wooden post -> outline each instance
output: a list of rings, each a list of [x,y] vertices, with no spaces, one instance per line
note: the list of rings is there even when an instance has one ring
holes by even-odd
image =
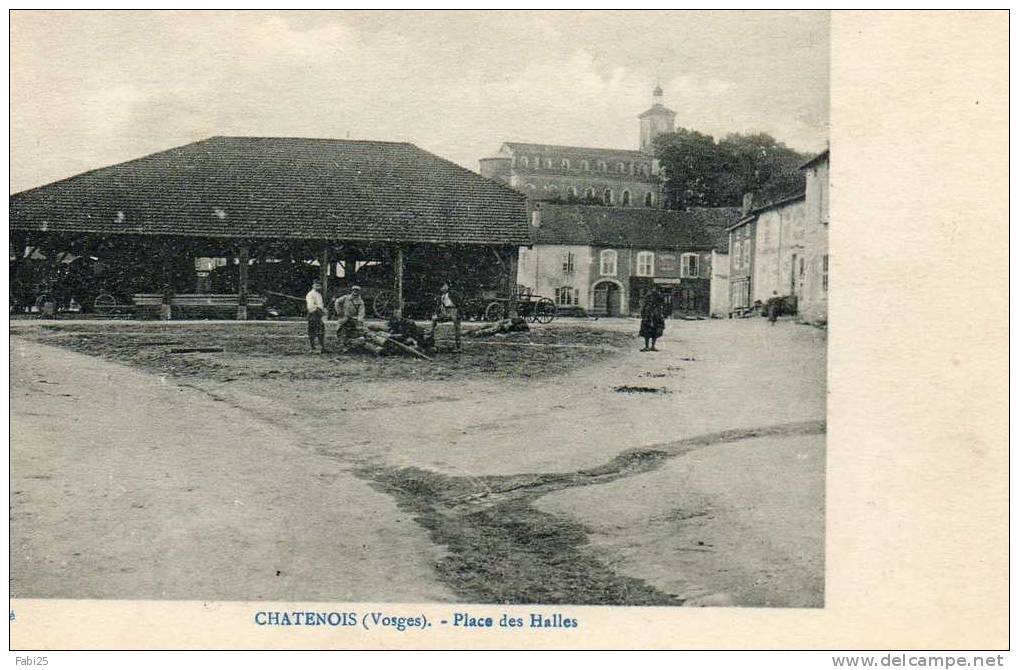
[[[396,247],[394,274],[395,276],[395,284],[396,304],[394,312],[395,317],[400,318],[403,316],[404,306],[403,277],[404,273],[404,257],[402,245]]]
[[[506,264],[509,282],[509,293],[511,297],[509,315],[512,318],[518,316],[516,301],[511,299],[516,295],[518,280],[517,282],[518,252],[517,248],[509,248],[509,258]]]
[[[160,320],[172,320],[172,301],[174,293],[173,282],[173,270],[172,253],[170,243],[163,241],[160,247],[159,252],[162,265],[162,270],[161,274],[163,282],[162,291],[162,301],[160,307]]]
[[[238,251],[238,307],[236,317],[237,320],[247,320],[248,316],[247,304],[248,300],[249,256],[249,249],[247,245],[242,245]]]
[[[321,293],[327,306],[329,303],[329,281],[331,258],[331,246],[327,245],[322,248],[319,260],[320,266],[320,271]]]

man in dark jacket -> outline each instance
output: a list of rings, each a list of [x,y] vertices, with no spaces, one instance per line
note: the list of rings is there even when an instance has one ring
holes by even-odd
[[[454,326],[455,340],[455,347],[457,352],[462,351],[461,334],[461,325],[459,313],[456,303],[450,293],[450,288],[448,283],[444,283],[441,288],[441,292],[436,301],[436,306],[432,318],[432,326],[430,336],[431,341],[434,342],[436,329],[439,322],[452,322]]]

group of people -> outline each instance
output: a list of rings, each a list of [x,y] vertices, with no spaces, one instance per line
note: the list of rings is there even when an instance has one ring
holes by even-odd
[[[360,336],[365,330],[366,307],[360,286],[353,286],[350,292],[337,298],[333,304],[333,311],[337,317],[337,338],[341,350],[346,349],[348,338]],[[642,299],[640,307],[641,321],[639,335],[644,341],[642,352],[657,352],[656,342],[664,335],[667,302],[657,287],[652,287]],[[327,315],[324,298],[321,291],[321,282],[315,281],[305,297],[308,323],[308,336],[312,351],[319,347],[318,351],[325,353],[325,320]],[[443,284],[436,299],[429,338],[433,341],[438,323],[451,321],[454,326],[456,351],[462,351],[460,315],[448,284]]]
[[[362,296],[362,288],[356,285],[351,287],[350,292],[340,296],[333,301],[333,312],[337,318],[337,336],[340,349],[346,350],[348,338],[357,337],[365,332],[366,305]],[[305,297],[308,327],[308,336],[312,352],[316,351],[316,343],[320,353],[325,353],[325,322],[327,315],[321,281],[315,280]],[[444,283],[435,302],[435,309],[432,316],[432,327],[427,339],[434,342],[435,332],[440,322],[451,322],[454,326],[456,351],[462,351],[460,315],[448,284]]]

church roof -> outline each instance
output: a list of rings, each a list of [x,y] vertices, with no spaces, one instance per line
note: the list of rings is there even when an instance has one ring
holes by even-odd
[[[648,155],[638,150],[584,147],[564,145],[555,145],[519,142],[505,142],[502,146],[507,147],[515,153],[522,153],[553,157],[574,156],[581,156],[590,158],[607,160],[619,157],[627,157],[649,159]]]
[[[711,250],[728,248],[726,228],[740,218],[740,208],[701,208],[689,210],[667,210],[648,208],[541,204],[540,226],[531,227],[534,244],[599,246],[624,248]]]
[[[659,103],[655,103],[652,107],[638,115],[638,118],[642,119],[650,116],[659,115],[668,115],[675,116],[676,112]]]
[[[295,239],[517,245],[529,241],[525,198],[517,192],[408,143],[323,139],[264,137],[215,137],[115,165],[102,168],[10,196],[10,230],[15,231],[149,235],[266,239]]]

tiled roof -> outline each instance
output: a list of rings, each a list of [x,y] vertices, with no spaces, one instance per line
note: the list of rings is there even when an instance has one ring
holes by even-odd
[[[734,228],[744,223],[754,220],[760,213],[800,201],[805,200],[805,193],[802,192],[795,195],[782,197],[776,200],[755,207],[745,214],[733,221],[728,228]]]
[[[10,196],[11,230],[223,237],[516,245],[529,241],[525,199],[519,193],[408,143],[298,138],[215,137],[120,164],[102,168]]]
[[[538,155],[552,157],[570,157],[574,156],[598,159],[609,160],[615,157],[621,157],[648,160],[653,157],[638,150],[624,149],[598,148],[561,145],[547,145],[534,143],[506,142],[502,145],[509,148],[515,153],[522,153],[530,155]]]
[[[823,160],[828,160],[830,153],[830,149],[825,149],[825,150],[811,158],[800,166],[800,169],[805,169],[812,166],[817,163]]]
[[[708,250],[719,247],[720,231],[739,218],[739,208],[703,208],[685,211],[630,207],[613,207],[541,204],[540,227],[531,227],[534,244],[601,246],[627,248],[676,248]],[[723,247],[728,247],[727,236]]]

